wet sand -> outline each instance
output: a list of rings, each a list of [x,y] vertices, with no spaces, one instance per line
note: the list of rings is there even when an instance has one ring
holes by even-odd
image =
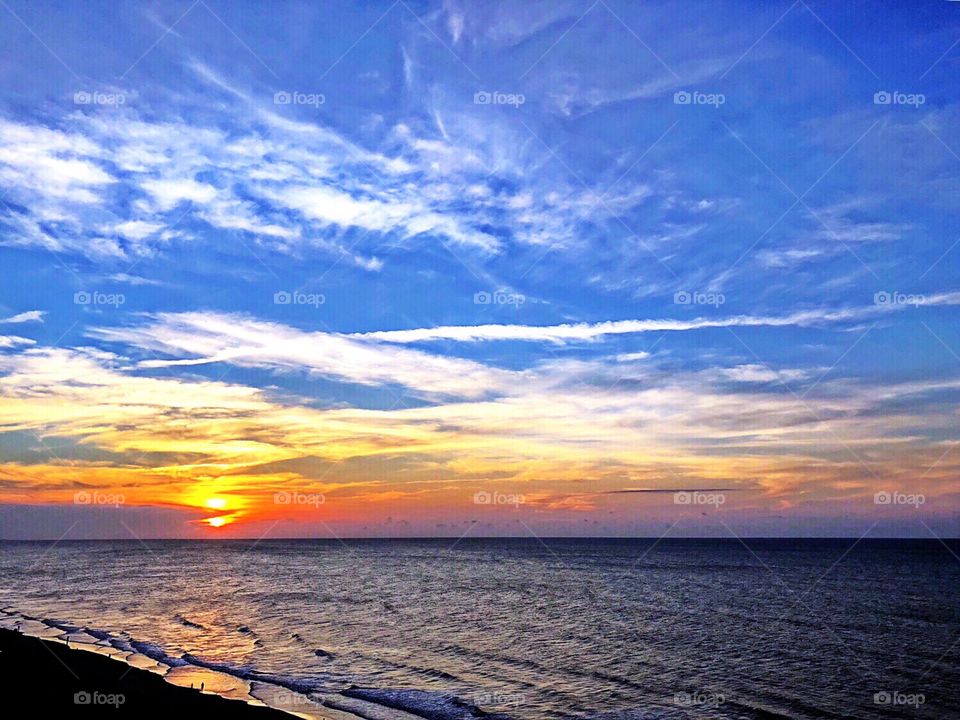
[[[14,706],[39,708],[44,716],[80,718],[150,718],[176,714],[189,718],[232,718],[258,720],[289,720],[293,716],[273,709],[173,685],[155,673],[87,651],[69,648],[61,642],[49,641],[0,629],[0,682],[4,689],[2,704],[9,711]]]

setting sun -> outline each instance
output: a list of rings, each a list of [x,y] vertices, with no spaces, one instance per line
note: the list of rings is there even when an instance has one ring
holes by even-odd
[[[226,507],[227,503],[225,499],[216,497],[207,499],[205,503],[207,507],[215,509],[223,509]]]

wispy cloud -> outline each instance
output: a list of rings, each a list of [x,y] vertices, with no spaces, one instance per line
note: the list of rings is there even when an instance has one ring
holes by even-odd
[[[45,311],[35,310],[25,311],[6,318],[0,318],[0,324],[13,324],[33,322],[43,322]]]
[[[882,311],[877,308],[860,308],[843,310],[812,310],[781,316],[739,316],[720,318],[625,320],[547,326],[503,325],[452,326],[358,333],[350,337],[389,343],[411,343],[444,340],[471,342],[504,340],[561,343],[577,341],[591,341],[611,335],[654,332],[678,332],[711,328],[768,326],[773,327],[804,326],[853,320],[873,315]]]
[[[190,357],[175,359],[150,359],[139,362],[141,367],[150,368],[199,365],[219,362],[248,367],[302,371],[342,381],[363,384],[395,384],[422,396],[449,396],[476,397],[507,387],[522,377],[522,373],[489,367],[467,360],[380,345],[329,332],[306,332],[276,323],[260,321],[247,317],[214,313],[182,313],[178,314],[159,314],[148,319],[146,324],[125,328],[96,327],[88,333],[99,340],[134,345],[167,355],[184,353]]]

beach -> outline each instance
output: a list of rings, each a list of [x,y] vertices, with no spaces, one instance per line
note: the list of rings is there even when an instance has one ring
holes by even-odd
[[[174,712],[184,713],[188,717],[225,717],[255,720],[281,720],[292,716],[264,706],[256,706],[240,700],[233,700],[214,694],[171,684],[157,674],[84,650],[69,648],[64,642],[46,640],[0,629],[0,672],[9,695],[16,693],[20,695],[24,704],[35,704],[49,714],[76,717],[144,718]]]

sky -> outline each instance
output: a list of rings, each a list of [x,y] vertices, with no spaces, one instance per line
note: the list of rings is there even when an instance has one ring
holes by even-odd
[[[960,324],[960,2],[829,2],[699,3],[564,2],[101,2],[46,4],[0,1],[0,539],[483,536],[957,536],[960,531]]]

